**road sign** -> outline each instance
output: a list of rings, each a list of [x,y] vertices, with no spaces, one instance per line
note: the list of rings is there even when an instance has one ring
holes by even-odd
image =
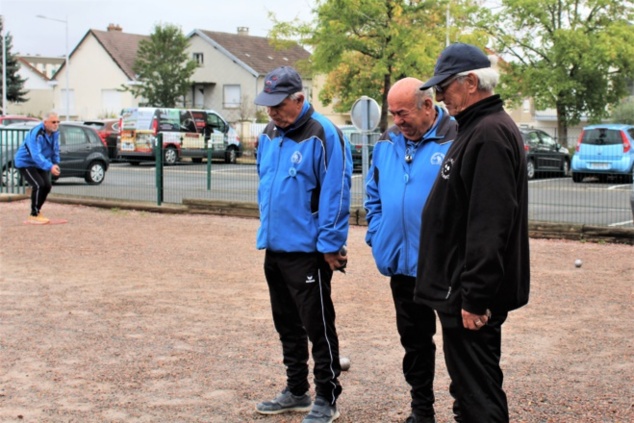
[[[351,119],[353,124],[359,131],[368,132],[376,129],[379,124],[381,111],[377,102],[373,99],[366,96],[361,96],[353,105],[351,111]]]

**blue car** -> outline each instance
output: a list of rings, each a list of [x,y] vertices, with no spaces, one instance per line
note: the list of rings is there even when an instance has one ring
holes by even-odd
[[[577,143],[571,166],[573,182],[582,182],[585,177],[597,177],[601,182],[605,181],[610,177],[622,180],[627,183],[631,183],[633,179],[634,165],[634,126],[623,124],[601,124],[584,127]]]

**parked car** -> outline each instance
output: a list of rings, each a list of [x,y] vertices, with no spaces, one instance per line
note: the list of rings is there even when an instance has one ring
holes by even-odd
[[[527,162],[527,174],[529,180],[533,179],[539,174],[557,174],[563,176],[569,176],[571,159],[569,151],[557,142],[552,136],[541,130],[520,128],[520,132],[523,138]]]
[[[339,127],[350,143],[352,158],[353,168],[362,168],[362,156],[363,136],[362,132],[357,129],[352,125],[343,125]],[[373,147],[380,137],[378,130],[368,133],[368,164],[370,164],[372,160]]]
[[[574,182],[581,182],[587,176],[597,176],[601,182],[605,181],[610,177],[616,177],[629,184],[633,181],[634,163],[634,151],[633,147],[634,137],[634,126],[623,124],[601,124],[584,127],[579,137],[572,161],[572,177]]]
[[[68,122],[61,122],[60,127],[60,163],[61,175],[52,178],[55,183],[59,178],[78,177],[84,178],[88,184],[95,185],[102,183],[109,165],[109,161],[106,146],[94,128],[78,123]],[[26,132],[19,129],[29,130],[36,126],[39,122],[24,122],[6,126],[5,137],[13,145],[6,151],[7,163],[3,165],[3,183],[5,175],[5,167],[7,177],[19,178],[19,173],[12,168],[12,161],[16,151],[26,134],[19,132]],[[14,140],[18,137],[19,141]]]
[[[198,131],[203,133],[207,142],[212,134],[222,134],[226,144],[223,157],[222,151],[214,151],[213,158],[224,158],[225,162],[235,164],[237,158],[241,157],[243,153],[243,146],[237,133],[233,127],[217,112],[213,110],[198,110],[192,109],[190,111],[195,120],[195,123]],[[195,162],[203,161],[201,157],[194,157],[191,159]]]
[[[6,126],[15,123],[27,122],[32,121],[39,122],[39,119],[32,117],[27,116],[9,115],[0,115],[0,125],[2,126]]]
[[[155,146],[157,137],[161,135],[164,152],[163,156],[165,165],[173,165],[183,158],[188,157],[195,162],[200,162],[208,156],[209,148],[211,148],[211,157],[222,159],[229,163],[235,163],[237,157],[242,154],[242,147],[235,131],[219,114],[211,110],[201,110],[143,107],[131,107],[122,110],[120,118],[120,136],[118,146],[118,157],[134,165],[138,164],[143,161],[155,161]]]
[[[94,128],[106,145],[108,152],[108,157],[112,162],[117,156],[117,143],[119,135],[119,119],[103,119],[101,120],[94,120],[84,121],[83,124]]]

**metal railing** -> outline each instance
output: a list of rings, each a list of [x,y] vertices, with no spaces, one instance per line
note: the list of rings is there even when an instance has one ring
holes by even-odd
[[[157,151],[157,160],[136,165],[115,161],[111,163],[103,183],[99,185],[87,185],[82,178],[61,178],[55,183],[52,193],[68,196],[112,200],[176,204],[181,204],[184,199],[200,199],[244,203],[256,203],[258,182],[253,146],[254,140],[243,139],[243,154],[236,164],[227,164],[222,161],[206,159],[199,163],[186,158],[171,166],[163,166],[161,151]],[[587,179],[582,183],[573,183],[570,177],[542,174],[529,183],[529,217],[531,221],[538,221],[577,224],[596,226],[633,227],[630,200],[632,185],[621,183],[617,180],[604,182]],[[0,129],[0,136],[3,141],[0,151],[0,162],[3,166],[0,193],[25,193],[25,187],[15,179],[16,171],[12,164],[12,156],[24,137],[26,130]],[[352,180],[352,209],[359,210],[363,208],[364,186],[361,169],[356,168]]]

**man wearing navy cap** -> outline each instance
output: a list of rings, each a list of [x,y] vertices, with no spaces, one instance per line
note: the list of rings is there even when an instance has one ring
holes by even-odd
[[[341,370],[334,308],[331,297],[331,279],[335,270],[343,270],[348,257],[340,252],[347,242],[352,164],[350,149],[340,130],[326,118],[316,112],[305,98],[301,78],[293,67],[283,66],[273,70],[265,77],[263,91],[255,98],[255,104],[265,106],[271,120],[258,139],[257,169],[259,178],[258,199],[261,224],[257,233],[257,249],[265,249],[264,270],[269,290],[274,324],[281,340],[286,371],[286,387],[274,399],[256,404],[256,411],[262,414],[275,414],[293,411],[310,411],[303,423],[330,423],[339,417],[336,402],[342,389],[338,380]],[[309,391],[308,373],[309,339],[312,345],[316,397],[313,405]]]
[[[444,102],[450,114],[458,120],[458,134],[447,152],[438,177],[423,209],[417,275],[414,300],[437,310],[442,327],[446,365],[452,381],[450,389],[457,421],[465,423],[509,422],[507,399],[503,387],[503,373],[500,367],[502,326],[509,312],[528,303],[530,284],[528,222],[528,196],[526,162],[522,139],[517,126],[504,110],[502,100],[493,92],[500,76],[491,66],[490,60],[478,47],[458,42],[449,46],[441,54],[435,66],[434,76],[421,86],[421,91],[434,86],[437,102]]]

